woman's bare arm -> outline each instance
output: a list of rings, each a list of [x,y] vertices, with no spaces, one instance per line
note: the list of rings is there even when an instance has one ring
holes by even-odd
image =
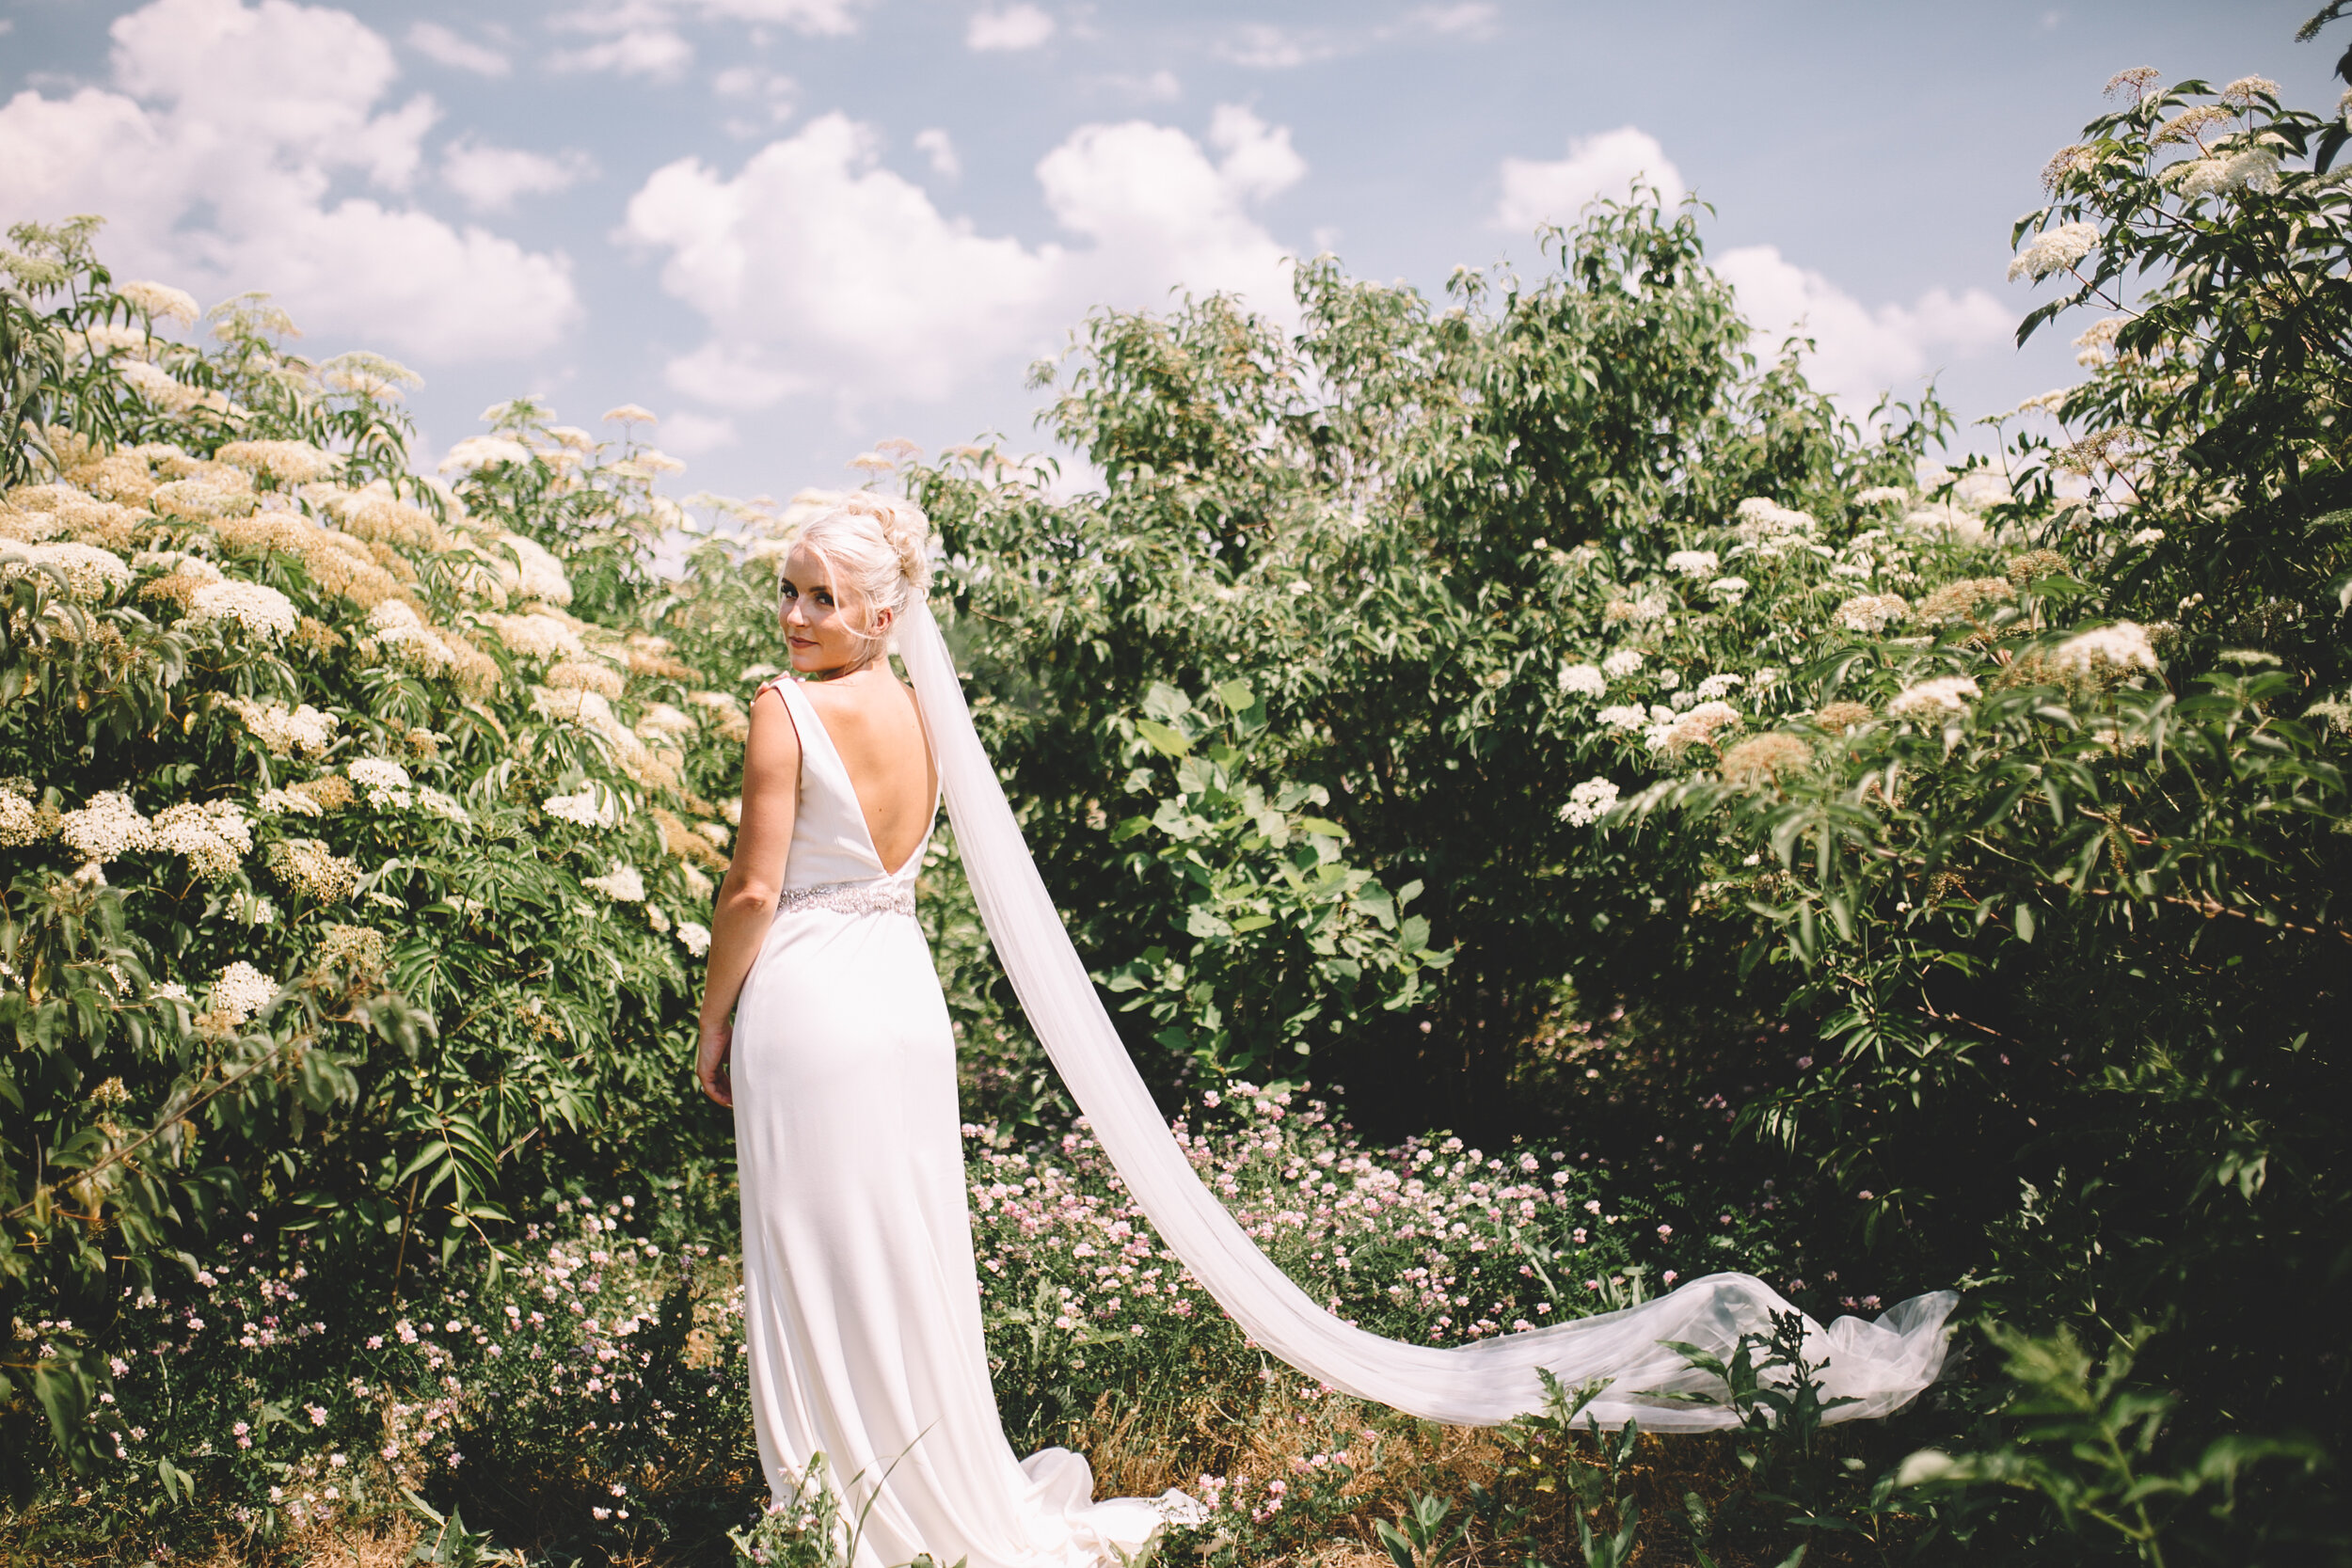
[[[701,1013],[697,1075],[705,1093],[721,1105],[733,1105],[728,1063],[733,1015],[739,994],[772,921],[793,833],[802,748],[794,722],[781,694],[768,689],[755,699],[745,758],[740,824],[734,857],[717,895]]]

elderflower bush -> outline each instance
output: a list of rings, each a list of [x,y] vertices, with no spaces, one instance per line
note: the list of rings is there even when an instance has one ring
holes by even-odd
[[[98,1230],[55,1217],[58,1244],[12,1251],[0,1266],[20,1312],[126,1254],[137,1277],[156,1252],[208,1252],[211,1207],[168,1196],[199,1146],[185,1118],[200,1106],[202,1160],[275,1227],[310,1229],[355,1260],[386,1244],[410,1263],[514,1238],[513,1194],[546,1177],[556,1141],[593,1127],[668,1144],[689,1160],[713,1132],[691,1112],[682,1069],[719,847],[742,729],[735,669],[691,666],[639,613],[651,539],[676,519],[638,441],[602,442],[520,404],[438,483],[405,470],[399,367],[362,356],[314,365],[276,346],[290,323],[249,300],[213,312],[211,345],[176,335],[190,320],[173,291],[117,285],[90,255],[88,228],[16,229],[4,325],[48,372],[0,493],[0,829],[9,896],[0,1023],[50,1064],[6,1143],[0,1206],[19,1215],[90,1214]],[[69,1449],[91,1444],[108,1360],[74,1354],[0,1370],[0,1399],[39,1402]]]

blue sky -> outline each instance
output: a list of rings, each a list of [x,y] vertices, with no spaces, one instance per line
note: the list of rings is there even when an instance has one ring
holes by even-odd
[[[1263,6],[825,0],[554,0],[554,4],[294,4],[290,0],[5,0],[0,16],[0,218],[104,212],[118,275],[172,281],[209,302],[245,287],[276,293],[321,353],[374,346],[416,368],[423,459],[471,433],[485,404],[532,391],[580,424],[627,401],[662,415],[655,439],[691,463],[674,488],[751,495],[850,481],[843,460],[889,435],[936,448],[993,430],[1033,445],[1022,370],[1098,304],[1151,306],[1175,288],[1231,288],[1280,311],[1286,257],[1334,249],[1355,273],[1438,290],[1455,264],[1534,263],[1528,230],[1640,170],[1711,202],[1708,245],[1752,313],[1777,329],[1801,317],[1822,342],[1816,377],[1858,404],[1933,376],[1963,416],[1994,411],[2074,377],[2067,331],[2018,353],[2010,336],[2035,293],[2004,281],[2010,222],[2036,203],[2041,165],[2093,113],[2114,71],[2154,64],[2169,77],[2269,75],[2304,106],[2333,106],[2328,69],[2344,40],[2291,41],[2316,3],[1597,6],[1494,0]]]

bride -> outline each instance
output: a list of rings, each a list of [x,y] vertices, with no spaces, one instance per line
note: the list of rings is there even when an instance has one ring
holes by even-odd
[[[860,492],[830,499],[803,524],[783,567],[779,615],[795,673],[758,689],[747,744],[739,841],[713,916],[697,1069],[705,1092],[736,1114],[751,1391],[761,1463],[777,1499],[792,1497],[819,1453],[859,1533],[859,1568],[930,1560],[982,1568],[1108,1568],[1198,1507],[1182,1496],[1094,1502],[1086,1460],[1057,1448],[1018,1461],[1003,1433],[990,1383],[966,1198],[951,1026],[914,911],[914,883],[943,794],[977,902],[1026,1014],[1124,1180],[1172,1250],[1259,1346],[1334,1387],[1436,1420],[1491,1425],[1542,1407],[1545,1370],[1570,1386],[1608,1380],[1588,1410],[1603,1422],[1680,1433],[1737,1424],[1729,1410],[1671,1397],[1715,1390],[1662,1340],[1689,1341],[1723,1355],[1791,1306],[1751,1275],[1711,1275],[1639,1307],[1446,1350],[1384,1339],[1329,1316],[1264,1258],[1193,1172],[1128,1058],[1044,889],[971,722],[949,656],[927,605],[929,525],[912,505]],[[1808,1324],[1808,1359],[1827,1359],[1824,1396],[1851,1398],[1827,1419],[1887,1415],[1916,1396],[1941,1370],[1951,1291],[1902,1302],[1877,1321]],[[895,642],[912,686],[899,684],[886,656]]]

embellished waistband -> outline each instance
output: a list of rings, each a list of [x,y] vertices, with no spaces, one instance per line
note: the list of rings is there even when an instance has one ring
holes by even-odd
[[[775,911],[779,915],[819,908],[848,914],[898,914],[913,918],[916,913],[914,890],[909,881],[892,880],[888,881],[850,881],[785,889],[779,895]]]

